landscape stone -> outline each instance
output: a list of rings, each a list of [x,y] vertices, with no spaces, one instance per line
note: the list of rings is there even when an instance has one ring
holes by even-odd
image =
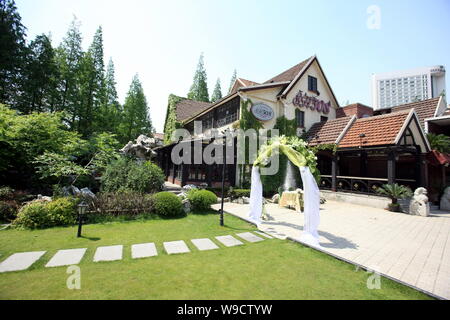
[[[228,236],[220,236],[216,237],[217,240],[227,247],[231,247],[236,246],[243,245],[243,243],[232,236],[230,235],[226,235]]]
[[[264,241],[264,239],[253,234],[249,232],[245,232],[247,233],[240,233],[236,235],[243,239],[249,242],[253,243],[257,242]]]
[[[220,248],[213,242],[210,239],[206,238],[204,239],[194,239],[190,241],[201,251],[218,249]]]
[[[0,273],[4,272],[19,271],[27,269],[44,255],[47,251],[39,251],[37,252],[33,252],[17,253],[12,255],[0,264]]]
[[[156,247],[154,243],[145,243],[143,244],[138,244],[132,245],[131,250],[132,248],[132,258],[135,259],[157,256],[157,251]]]
[[[189,253],[190,251],[185,242],[183,241],[175,241],[171,242],[164,242],[164,246],[165,250],[169,255],[174,254]]]
[[[413,215],[417,215],[426,217],[429,216],[430,212],[430,206],[427,195],[427,191],[425,188],[421,187],[416,189],[410,203],[410,214]]]
[[[46,265],[46,267],[53,267],[66,266],[75,265],[79,264],[85,253],[87,249],[83,248],[84,249],[78,249],[60,250],[54,255]]]
[[[101,247],[97,248],[97,249],[94,256],[94,262],[107,261],[113,261],[120,260],[122,259],[123,245],[119,245],[115,246],[109,246]]]
[[[440,210],[446,211],[450,211],[450,187],[447,187],[445,190],[440,202]]]

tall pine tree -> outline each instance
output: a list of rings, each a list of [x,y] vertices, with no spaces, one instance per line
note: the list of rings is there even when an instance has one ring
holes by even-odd
[[[81,93],[81,76],[83,60],[84,55],[81,47],[82,37],[79,29],[80,25],[76,18],[74,18],[65,37],[56,52],[56,58],[59,70],[61,75],[58,87],[59,94],[59,98],[56,104],[56,111],[65,111],[67,115],[66,121],[71,128],[76,130],[78,127],[78,122],[82,113],[82,109],[83,101]]]
[[[112,59],[110,59],[108,64],[106,73],[105,78],[105,92],[104,99],[101,106],[97,119],[96,127],[98,132],[105,131],[112,133],[118,134],[118,127],[119,127],[122,115],[122,109],[120,104],[118,101],[118,96],[116,88],[115,71],[114,64]]]
[[[26,30],[21,21],[21,17],[17,10],[14,0],[0,0],[0,102],[11,106],[17,109],[17,99],[21,93],[21,80],[23,76],[23,72],[27,51],[25,39],[26,35]]]
[[[136,139],[139,135],[144,134],[150,136],[152,136],[154,132],[148,109],[146,98],[143,89],[142,85],[137,75],[135,75],[133,79],[124,104],[122,121],[121,121],[119,138],[121,142],[125,143],[132,140]]]
[[[193,83],[188,94],[188,99],[190,99],[198,101],[209,102],[209,96],[207,82],[207,76],[206,71],[204,67],[204,57],[202,52],[200,57],[194,77]]]
[[[228,90],[228,94],[230,94],[235,82],[237,78],[237,73],[236,68],[233,73],[232,77],[230,81],[230,85]]]
[[[56,83],[58,78],[58,69],[55,60],[55,53],[50,38],[46,35],[42,34],[37,36],[30,44],[28,48],[29,53],[24,71],[23,82],[23,92],[20,98],[20,103],[18,108],[22,113],[27,114],[33,112],[42,112],[53,111],[53,106],[56,87]]]
[[[211,98],[211,102],[215,103],[216,102],[222,99],[222,94],[220,80],[221,79],[217,79],[217,81]]]

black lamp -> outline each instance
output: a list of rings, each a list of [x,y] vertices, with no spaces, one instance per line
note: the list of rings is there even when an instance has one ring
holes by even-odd
[[[78,232],[77,237],[81,237],[81,233],[82,229],[83,218],[86,213],[87,209],[89,206],[83,200],[78,206],[78,221],[79,223],[78,228]]]

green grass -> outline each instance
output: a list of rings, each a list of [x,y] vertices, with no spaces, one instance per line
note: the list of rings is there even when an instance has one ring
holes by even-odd
[[[76,239],[76,227],[32,231],[16,230],[0,230],[0,262],[13,253],[36,250],[47,250],[46,255],[27,271],[0,274],[0,299],[223,299],[427,299],[428,297],[412,289],[383,278],[381,282],[382,290],[370,290],[365,286],[369,275],[363,271],[355,271],[355,267],[313,250],[292,242],[273,239],[253,244],[247,243],[243,246],[203,252],[198,251],[188,240],[256,230],[253,226],[231,216],[225,216],[226,226],[220,228],[218,216],[214,214],[203,215],[190,215],[184,219],[117,222],[84,226],[83,233],[86,238]],[[44,267],[57,249],[89,248],[81,263],[81,290],[68,290],[66,284],[68,275],[65,267],[48,269]],[[97,246],[125,244],[123,261],[96,263],[91,261]],[[157,257],[132,261],[130,244],[155,242],[159,253]],[[192,252],[184,255],[168,256],[162,250],[163,241],[185,240]]]

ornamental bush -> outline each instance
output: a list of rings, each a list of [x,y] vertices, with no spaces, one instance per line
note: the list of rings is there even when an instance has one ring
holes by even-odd
[[[66,226],[75,224],[77,220],[77,200],[73,198],[60,198],[50,202],[40,201],[35,201],[28,204],[21,208],[16,219],[13,223],[14,226],[30,229],[39,229],[60,226]]]
[[[0,222],[9,222],[13,220],[17,217],[17,213],[19,209],[19,205],[14,201],[0,201]]]
[[[218,199],[216,195],[212,192],[207,190],[193,190],[188,193],[187,197],[193,207],[194,210],[199,211],[205,211],[211,209],[211,205],[217,203]]]
[[[168,192],[160,192],[152,195],[153,203],[153,209],[154,213],[162,217],[166,217],[167,218],[172,217],[176,217],[184,215],[183,205],[182,201],[179,197],[172,193]]]
[[[233,189],[229,191],[229,196],[234,199],[244,197],[250,197],[250,194],[251,190],[249,189]]]
[[[141,163],[131,158],[123,157],[108,165],[104,174],[101,180],[102,185],[101,188],[103,192],[133,191],[143,193],[153,193],[162,190],[165,178],[164,174],[158,166],[148,161]]]

